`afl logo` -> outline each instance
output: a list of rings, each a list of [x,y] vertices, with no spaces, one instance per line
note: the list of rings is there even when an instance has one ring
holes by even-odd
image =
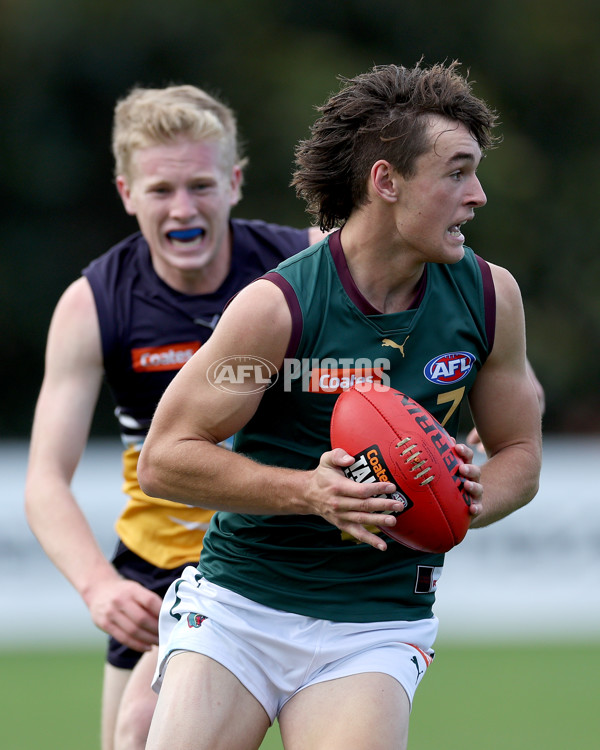
[[[468,352],[453,352],[440,355],[431,360],[424,368],[424,375],[430,382],[438,384],[453,384],[461,380],[467,376],[471,370],[475,362],[475,356]]]

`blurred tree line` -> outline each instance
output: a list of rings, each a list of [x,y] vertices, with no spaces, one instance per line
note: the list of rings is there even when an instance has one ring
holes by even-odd
[[[0,130],[1,200],[0,307],[2,338],[0,437],[27,436],[43,371],[44,344],[51,313],[61,292],[90,260],[136,228],[122,209],[113,183],[110,132],[114,102],[136,84],[150,86],[190,82],[222,97],[236,111],[249,162],[242,201],[234,215],[304,225],[309,219],[289,186],[295,143],[306,136],[316,109],[339,86],[338,75],[353,76],[376,64],[459,59],[472,78],[476,93],[499,111],[504,142],[483,161],[479,171],[489,203],[467,228],[467,243],[486,259],[507,266],[522,286],[528,325],[529,356],[547,391],[547,431],[595,432],[600,414],[600,298],[598,294],[600,219],[600,55],[598,51],[600,5],[584,0],[463,0],[458,4],[440,0],[205,0],[0,0]],[[114,432],[107,394],[94,426],[95,433]]]

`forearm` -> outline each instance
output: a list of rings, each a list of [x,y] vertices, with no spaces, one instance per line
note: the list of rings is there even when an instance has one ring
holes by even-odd
[[[501,450],[489,459],[481,468],[481,484],[483,485],[482,512],[473,519],[471,527],[474,528],[487,526],[507,516],[532,500],[538,491],[541,460],[541,451],[535,443],[528,444],[524,443]]]
[[[143,490],[149,495],[200,507],[241,513],[282,515],[311,512],[303,497],[307,472],[264,465],[207,441],[195,439],[178,441],[167,449],[152,446],[152,441],[145,441],[138,464],[138,479]]]
[[[85,517],[68,487],[61,482],[55,482],[46,474],[43,483],[30,478],[26,487],[26,515],[29,526],[47,555],[53,563],[69,581],[87,603],[92,588],[100,582],[119,578],[118,574],[101,550]]]

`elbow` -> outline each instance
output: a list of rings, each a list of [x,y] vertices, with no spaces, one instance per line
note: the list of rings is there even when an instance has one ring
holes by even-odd
[[[23,497],[24,501],[23,507],[25,518],[30,529],[33,531],[36,525],[36,521],[38,514],[38,508],[42,505],[37,501],[46,496],[47,492],[47,483],[41,483],[30,469],[26,477]]]
[[[157,469],[157,461],[153,459],[151,450],[145,443],[138,459],[137,470],[137,476],[140,487],[145,494],[151,497],[162,497],[163,493],[163,487],[160,481],[160,473]]]
[[[540,483],[543,455],[541,435],[540,435],[539,439],[531,449],[530,451],[531,459],[530,477],[528,485],[528,497],[527,502],[530,502],[537,495],[540,488]]]
[[[526,494],[526,499],[524,504],[528,504],[530,502],[535,498],[538,493],[540,486],[539,473],[534,477],[533,477],[529,485],[528,490]]]
[[[540,486],[541,460],[532,463],[528,472],[521,473],[520,491],[516,493],[517,501],[515,510],[525,506],[531,502],[537,496]]]
[[[521,505],[525,505],[535,498],[539,490],[543,455],[541,434],[537,434],[535,437],[516,446],[516,450],[511,457],[513,478],[518,489],[515,495],[521,499]]]
[[[29,527],[32,528],[32,518],[34,510],[34,504],[33,500],[34,494],[30,491],[28,482],[26,483],[24,495],[24,510],[25,518],[27,522]]]

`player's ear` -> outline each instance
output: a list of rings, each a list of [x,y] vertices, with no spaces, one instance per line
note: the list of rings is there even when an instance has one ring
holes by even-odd
[[[235,206],[240,201],[242,194],[243,171],[240,165],[236,164],[232,169],[230,186],[231,188],[231,200],[230,202],[231,206]]]
[[[131,196],[131,190],[128,181],[125,176],[119,174],[116,178],[116,187],[125,209],[128,214],[132,215],[136,215]]]
[[[398,198],[399,193],[398,188],[398,174],[391,164],[385,160],[379,160],[372,165],[370,176],[371,185],[374,193],[386,202],[395,202]]]

